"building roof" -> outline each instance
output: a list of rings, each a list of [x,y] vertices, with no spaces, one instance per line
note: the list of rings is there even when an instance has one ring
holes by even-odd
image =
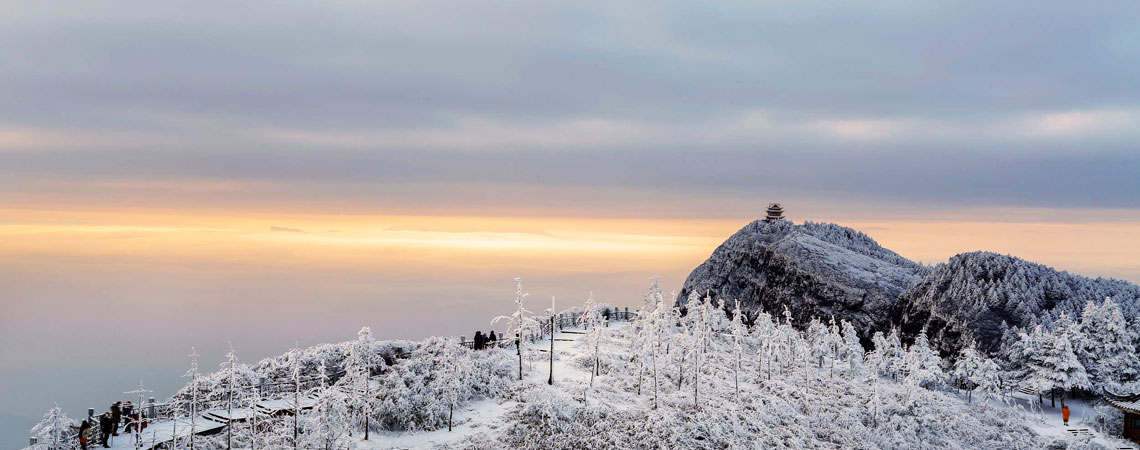
[[[1126,394],[1116,394],[1106,391],[1104,397],[1109,404],[1119,409],[1135,414],[1140,414],[1140,392],[1134,392]]]

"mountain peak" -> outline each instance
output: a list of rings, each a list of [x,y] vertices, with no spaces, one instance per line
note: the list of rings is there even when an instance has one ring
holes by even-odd
[[[875,331],[886,331],[897,325],[905,336],[913,336],[926,328],[932,342],[945,354],[952,354],[971,341],[981,349],[994,351],[1006,329],[1052,323],[1062,312],[1077,317],[1087,302],[1099,303],[1112,296],[1128,319],[1135,323],[1140,311],[1140,287],[1120,280],[1082,277],[1012,256],[985,251],[963,252],[932,268],[913,262],[886,248],[861,231],[831,223],[756,220],[748,224],[721,244],[712,255],[689,275],[680,293],[682,299],[691,292],[729,300],[740,300],[743,307],[753,312],[762,310],[777,314],[787,307],[796,321],[804,323],[815,317],[849,320],[865,339]]]
[[[744,307],[753,310],[781,311],[786,306],[796,320],[806,321],[813,317],[843,317],[855,324],[858,329],[866,330],[884,325],[889,319],[889,310],[898,296],[919,281],[926,271],[924,267],[880,246],[877,242],[862,232],[835,224],[807,222],[799,225],[787,220],[767,221],[759,220],[749,223],[719,246],[710,257],[690,274],[681,291],[682,298],[690,292],[707,293],[715,297],[740,300]]]

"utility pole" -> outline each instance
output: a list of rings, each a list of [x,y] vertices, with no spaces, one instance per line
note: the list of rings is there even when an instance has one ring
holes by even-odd
[[[231,358],[230,365],[230,374],[228,386],[227,419],[227,424],[226,428],[227,432],[226,440],[227,444],[227,450],[232,449],[232,436],[233,416],[232,412],[234,388],[234,368],[233,366],[234,362]]]
[[[552,296],[552,302],[550,312],[550,324],[551,328],[550,333],[550,350],[549,354],[550,362],[550,372],[548,380],[548,385],[553,385],[553,369],[554,347],[555,323],[555,313],[556,309],[554,296]]]

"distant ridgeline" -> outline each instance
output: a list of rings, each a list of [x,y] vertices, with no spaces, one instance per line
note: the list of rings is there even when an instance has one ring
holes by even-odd
[[[928,267],[909,260],[881,246],[863,232],[833,224],[805,222],[799,226],[782,218],[782,208],[778,217],[751,222],[729,238],[689,275],[679,295],[682,300],[692,292],[725,300],[726,305],[736,298],[754,314],[762,309],[776,315],[788,307],[794,320],[804,325],[813,317],[843,319],[855,324],[865,345],[873,332],[899,328],[906,339],[912,339],[925,328],[931,341],[946,356],[954,356],[972,341],[979,349],[992,353],[1026,333],[1041,325],[1045,332],[1053,331],[1063,313],[1062,326],[1080,328],[1083,316],[1122,314],[1132,345],[1140,341],[1140,287],[1120,280],[1081,277],[1009,256],[985,252],[963,253],[938,266]],[[1085,332],[1097,335],[1093,322],[1106,320],[1088,317]],[[1099,308],[1109,296],[1113,300],[1110,308]]]

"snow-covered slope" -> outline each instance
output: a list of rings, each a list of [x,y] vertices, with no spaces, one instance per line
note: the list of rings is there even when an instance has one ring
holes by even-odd
[[[1108,296],[1119,305],[1126,319],[1134,323],[1140,308],[1140,287],[1120,280],[1082,277],[1010,256],[986,252],[973,252],[958,255],[933,270],[931,274],[901,296],[896,309],[896,321],[902,326],[904,334],[913,335],[925,326],[933,341],[945,354],[953,354],[965,343],[973,341],[983,349],[996,351],[1005,328],[1004,326],[1026,328],[1039,324],[1048,325],[1063,312],[1072,318],[1079,318],[1087,301],[1099,304]]]
[[[190,404],[247,417],[213,436],[197,436],[193,448],[221,450],[231,439],[235,448],[376,450],[393,448],[554,449],[712,449],[745,448],[810,449],[984,449],[1099,448],[1117,441],[1094,430],[1080,436],[1067,435],[1055,410],[1041,411],[1034,401],[1015,398],[1012,391],[981,383],[972,396],[957,391],[924,339],[905,349],[894,337],[877,336],[875,348],[865,354],[849,322],[827,327],[815,321],[805,333],[762,312],[750,328],[706,302],[689,302],[689,309],[700,313],[679,318],[660,296],[631,323],[612,323],[588,331],[574,326],[522,347],[523,367],[515,366],[515,347],[473,351],[460,346],[455,339],[431,338],[422,342],[360,340],[293,351],[248,367],[239,363],[196,378],[172,400],[180,406],[174,414],[185,428]],[[251,416],[237,411],[279,396],[304,395],[312,399],[296,418],[288,411]],[[249,384],[262,378],[285,384],[284,392]],[[147,430],[168,430],[171,419],[166,415]],[[188,436],[181,436],[172,448],[189,448]]]
[[[680,294],[682,300],[691,292],[728,300],[737,299],[750,310],[779,311],[786,306],[798,322],[805,323],[813,317],[844,319],[853,323],[861,331],[888,328],[890,310],[898,296],[918,282],[927,269],[881,246],[864,233],[834,224],[808,223],[797,225],[787,221],[771,223],[755,221],[742,228],[714,251],[710,257],[689,275]]]

